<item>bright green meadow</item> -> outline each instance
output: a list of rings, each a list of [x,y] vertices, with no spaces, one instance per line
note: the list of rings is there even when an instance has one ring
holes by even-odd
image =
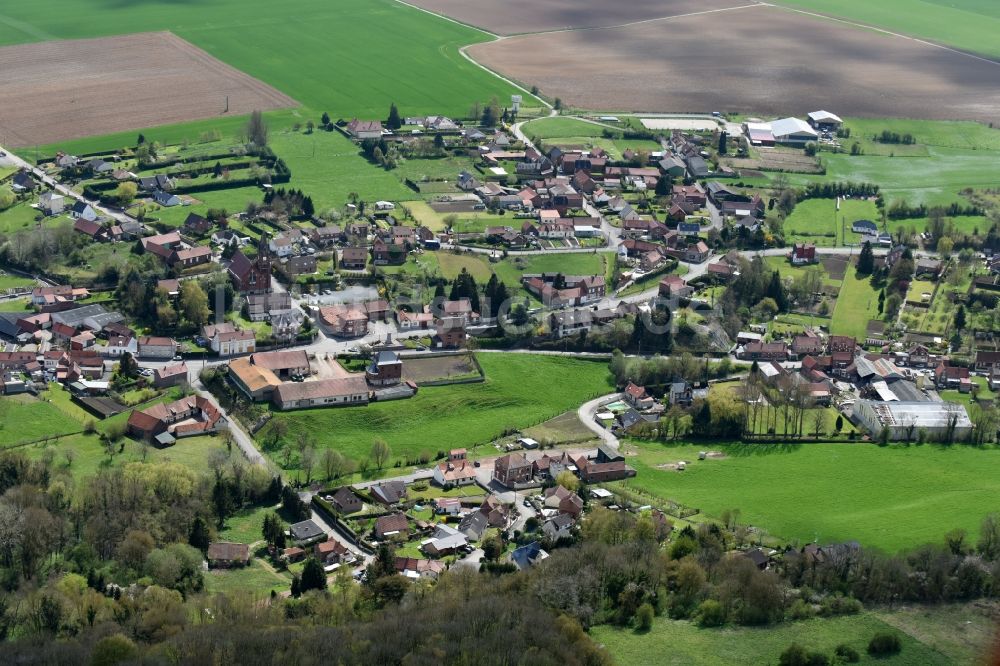
[[[741,520],[782,539],[825,543],[852,540],[891,552],[932,542],[941,544],[945,533],[954,528],[965,528],[974,542],[983,516],[1000,508],[1000,450],[924,445],[879,447],[872,444],[731,445],[671,446],[639,443],[640,456],[629,460],[639,474],[629,483],[717,518],[726,509],[740,508]],[[698,461],[698,451],[707,448],[723,451],[727,458]],[[682,460],[690,462],[682,473],[657,467]]]

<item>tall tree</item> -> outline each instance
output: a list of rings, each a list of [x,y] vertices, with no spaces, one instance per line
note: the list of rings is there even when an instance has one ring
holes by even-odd
[[[387,129],[396,130],[401,128],[403,123],[397,107],[395,103],[391,104],[386,124]]]
[[[180,294],[180,304],[182,313],[185,319],[195,326],[201,326],[207,322],[209,315],[208,298],[200,284],[195,280],[186,280],[181,283]]]
[[[956,331],[961,331],[965,329],[966,325],[966,314],[964,306],[960,305],[957,310],[954,319],[954,324]]]
[[[871,275],[874,271],[874,256],[870,241],[866,241],[863,246],[858,259],[857,268],[857,272],[863,275]]]
[[[188,541],[190,545],[204,552],[208,548],[210,540],[210,536],[208,524],[201,516],[197,516],[192,523]]]
[[[300,584],[300,591],[304,593],[314,589],[319,590],[325,590],[327,586],[326,574],[320,562],[314,558],[310,557],[305,563],[303,569]]]
[[[788,309],[788,297],[782,280],[779,271],[773,271],[770,282],[766,292],[766,296],[772,298],[777,306],[779,312],[786,312]]]
[[[267,145],[268,139],[268,127],[263,118],[261,111],[255,110],[251,112],[246,126],[245,131],[247,141],[258,147],[263,147]]]
[[[720,156],[727,155],[727,141],[728,137],[726,131],[722,131],[719,137],[718,148],[718,152]]]

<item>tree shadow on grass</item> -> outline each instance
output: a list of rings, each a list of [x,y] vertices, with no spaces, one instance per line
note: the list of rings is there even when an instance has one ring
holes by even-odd
[[[795,452],[802,448],[804,442],[741,442],[722,446],[721,450],[728,455],[736,457],[762,456],[766,455],[787,454]]]

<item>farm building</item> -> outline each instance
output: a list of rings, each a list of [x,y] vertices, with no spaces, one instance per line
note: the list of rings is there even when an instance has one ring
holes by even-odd
[[[783,144],[801,145],[812,141],[816,141],[818,137],[817,132],[804,121],[798,118],[785,118],[771,122],[771,131],[776,143]]]
[[[809,124],[818,131],[836,131],[843,124],[843,120],[838,116],[832,113],[823,110],[811,112],[807,115]]]
[[[748,122],[744,124],[745,133],[751,144],[757,146],[774,146],[775,142],[775,138],[773,134],[770,123]]]
[[[885,402],[860,400],[855,403],[852,415],[859,425],[867,429],[874,439],[880,437],[883,430],[888,430],[889,440],[916,440],[919,432],[924,432],[927,438],[934,440],[941,440],[949,438],[953,440],[965,440],[972,434],[972,423],[964,406],[956,403],[944,402],[903,401]]]
[[[363,377],[356,376],[352,377],[327,379],[295,383],[296,382],[283,383],[274,390],[274,403],[279,410],[301,409],[310,407],[367,404],[369,397],[367,385]]]

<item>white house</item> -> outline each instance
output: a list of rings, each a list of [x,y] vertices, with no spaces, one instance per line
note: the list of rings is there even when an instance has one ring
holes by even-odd
[[[219,325],[205,325],[202,330],[202,336],[210,343],[210,348],[221,356],[229,356],[255,352],[255,336],[253,330],[239,330],[231,323],[227,322]]]
[[[57,215],[63,212],[65,205],[65,198],[61,195],[51,192],[46,192],[40,196],[38,206],[46,215]]]
[[[74,219],[82,219],[88,221],[96,221],[98,217],[97,212],[88,204],[82,201],[76,201],[71,209],[70,214]]]
[[[286,236],[280,235],[274,237],[269,240],[269,248],[274,254],[280,258],[288,257],[294,253],[294,248],[291,239]]]
[[[120,357],[126,352],[130,353],[135,356],[138,350],[138,343],[136,337],[110,336],[108,343],[103,349],[105,355],[112,357]]]

